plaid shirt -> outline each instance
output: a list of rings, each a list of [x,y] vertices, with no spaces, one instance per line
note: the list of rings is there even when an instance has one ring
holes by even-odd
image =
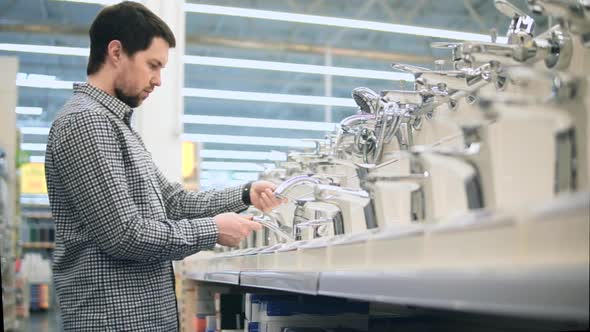
[[[66,331],[177,331],[178,322],[172,262],[214,246],[217,240],[218,231],[212,217],[220,213],[246,209],[241,197],[242,187],[193,193],[183,190],[180,184],[170,183],[154,164],[140,137],[130,126],[132,109],[118,99],[88,84],[75,84],[73,95],[53,124],[49,135],[45,163],[49,198],[56,229],[56,245],[53,264],[54,282]]]

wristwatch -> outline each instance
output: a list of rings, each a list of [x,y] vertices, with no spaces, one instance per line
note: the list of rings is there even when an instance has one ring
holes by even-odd
[[[252,182],[250,182],[243,186],[242,194],[241,198],[243,203],[248,206],[252,205],[250,194],[251,186],[252,186]]]

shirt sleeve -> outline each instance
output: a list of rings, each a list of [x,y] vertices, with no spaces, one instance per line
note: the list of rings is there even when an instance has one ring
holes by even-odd
[[[222,190],[212,190],[197,192],[188,191],[183,188],[181,184],[170,182],[156,166],[158,181],[164,198],[167,211],[169,218],[177,220],[182,219],[189,219],[211,217],[221,213],[232,212],[238,212],[244,210],[248,207],[242,200],[242,190],[244,190],[244,186],[238,186],[229,188]]]
[[[71,114],[57,136],[52,151],[60,179],[84,229],[100,250],[115,258],[142,261],[178,260],[204,249],[213,247],[217,241],[218,230],[213,218],[204,218],[196,220],[156,220],[142,217],[129,193],[121,144],[111,122],[105,116],[93,111]]]

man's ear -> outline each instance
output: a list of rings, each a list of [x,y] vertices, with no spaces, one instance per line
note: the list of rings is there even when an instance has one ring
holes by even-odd
[[[114,66],[117,66],[121,61],[122,56],[124,51],[123,50],[121,42],[118,40],[113,40],[111,41],[110,41],[107,47],[107,58],[111,61]]]

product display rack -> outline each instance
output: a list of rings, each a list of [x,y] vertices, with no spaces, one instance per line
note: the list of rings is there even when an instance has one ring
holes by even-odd
[[[520,319],[524,324],[541,321],[565,324],[573,329],[589,327],[589,249],[588,245],[590,197],[589,192],[566,197],[549,208],[544,207],[541,213],[533,213],[535,220],[511,222],[495,225],[496,234],[483,226],[484,220],[472,220],[479,227],[470,229],[470,222],[443,232],[429,227],[419,232],[405,232],[406,236],[375,232],[333,245],[304,246],[295,250],[281,250],[281,245],[274,248],[245,249],[226,252],[197,254],[184,262],[184,278],[205,285],[223,284],[239,289],[273,290],[301,294],[336,297],[432,310],[442,310],[460,314],[488,315],[505,319]],[[402,260],[396,263],[398,255],[390,254],[391,262],[379,269],[369,256],[374,249],[388,247],[403,251],[422,251],[420,258],[412,264]],[[501,250],[490,252],[485,247],[488,240],[518,252],[508,253]],[[438,243],[446,243],[446,239],[457,240],[454,248],[444,252],[436,247]],[[448,253],[468,252],[461,261],[448,260]],[[346,254],[350,264],[344,265],[339,260]],[[470,243],[469,237],[477,238],[477,243]],[[318,261],[313,265],[312,254]],[[402,243],[411,244],[403,248]],[[569,240],[569,246],[562,245]],[[415,247],[421,242],[422,248]],[[306,262],[311,263],[306,270]]]

